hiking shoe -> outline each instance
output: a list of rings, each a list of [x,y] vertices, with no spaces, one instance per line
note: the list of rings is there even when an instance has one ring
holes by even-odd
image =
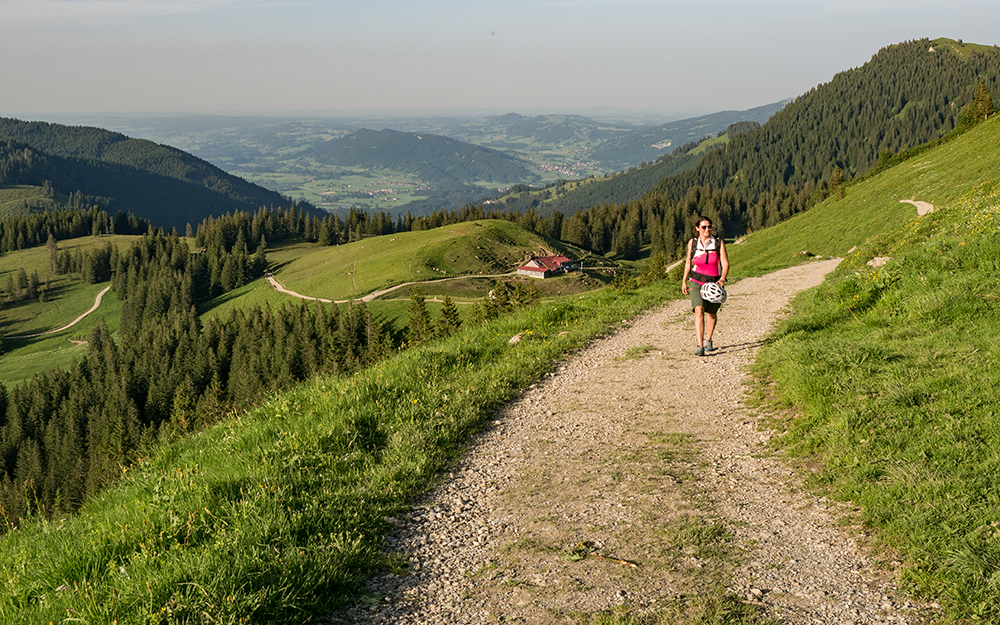
[[[695,355],[698,356],[705,356],[705,348],[701,347],[698,347],[695,351]]]
[[[704,348],[706,352],[710,351],[714,351],[716,349],[713,344],[713,343],[712,339],[708,340]]]

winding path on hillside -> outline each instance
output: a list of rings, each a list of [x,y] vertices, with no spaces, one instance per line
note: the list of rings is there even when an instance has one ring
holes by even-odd
[[[9,339],[19,339],[34,338],[57,333],[70,328],[76,325],[93,312],[99,307],[103,297],[112,287],[109,285],[101,290],[96,297],[94,303],[90,309],[65,326],[44,332],[27,335],[11,336],[3,337]]]
[[[816,261],[731,285],[714,343],[720,348],[706,357],[695,357],[691,308],[687,299],[669,301],[574,354],[498,412],[442,483],[400,518],[385,519],[394,530],[386,537],[387,548],[409,565],[407,575],[384,574],[368,581],[366,601],[321,618],[321,623],[466,624],[505,622],[548,624],[589,621],[587,616],[624,610],[631,616],[674,614],[678,606],[694,604],[715,585],[779,623],[841,625],[916,624],[929,610],[906,599],[876,561],[892,558],[869,553],[861,528],[842,524],[857,512],[850,506],[828,501],[803,489],[800,475],[768,447],[767,417],[751,408],[745,396],[746,370],[795,293],[819,284],[839,259]],[[568,557],[582,547],[608,559]],[[719,544],[737,555],[715,555]]]
[[[333,300],[300,294],[286,288],[275,279],[269,270],[265,275],[268,282],[279,292],[298,298],[326,303],[344,304],[353,301],[370,302],[382,296],[399,289],[414,285],[449,281],[472,278],[487,278],[492,279],[515,275],[515,272],[504,274],[482,275],[466,275],[428,280],[407,282],[373,292],[359,298],[351,300]]]

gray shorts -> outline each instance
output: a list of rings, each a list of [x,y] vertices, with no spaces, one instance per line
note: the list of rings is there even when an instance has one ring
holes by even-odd
[[[689,280],[688,284],[693,313],[697,307],[701,306],[706,313],[716,314],[721,307],[722,303],[715,303],[704,301],[700,293],[701,284],[692,280]]]

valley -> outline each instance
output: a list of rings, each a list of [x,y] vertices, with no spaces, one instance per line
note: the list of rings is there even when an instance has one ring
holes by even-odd
[[[570,116],[503,116],[482,120],[410,120],[410,127],[368,129],[365,120],[130,120],[198,143],[201,155],[100,129],[0,119],[0,325],[0,622],[93,622],[137,625],[197,622],[340,622],[345,610],[418,623],[451,610],[457,622],[514,617],[589,625],[743,623],[993,622],[1000,619],[997,522],[1000,420],[990,388],[996,387],[1000,240],[1000,128],[992,95],[1000,93],[1000,49],[945,40],[917,40],[883,48],[867,62],[784,104],[763,123],[729,120],[722,133],[610,174],[546,184],[545,149],[597,171],[637,145],[676,147],[664,130]],[[680,292],[682,250],[701,214],[711,218],[729,248],[731,297],[720,315],[719,354],[694,356],[690,305]],[[271,181],[339,195],[400,187],[408,214],[357,205],[331,212],[233,176],[207,154],[263,175],[294,167]],[[542,281],[510,274],[526,259],[558,253],[589,268]],[[420,527],[475,549],[452,566]],[[509,189],[504,196],[449,205],[477,187]],[[464,483],[463,466],[488,471]],[[687,120],[684,132],[700,134],[705,125]]]
[[[581,116],[555,115],[524,116],[516,114],[484,117],[388,117],[366,118],[337,117],[304,119],[195,117],[167,118],[77,117],[73,121],[83,121],[190,151],[233,174],[286,196],[331,211],[343,213],[353,206],[369,211],[387,211],[394,215],[408,211],[416,215],[439,209],[458,209],[462,204],[496,198],[514,184],[546,185],[561,180],[572,180],[612,174],[652,161],[684,145],[723,132],[732,124],[744,121],[763,123],[784,105],[777,103],[745,111],[732,111],[644,126],[633,120],[611,119],[602,121]],[[516,179],[484,173],[442,178],[434,172],[414,173],[415,166],[368,165],[347,162],[332,164],[316,158],[315,150],[365,129],[392,130],[407,134],[433,134],[512,156],[526,171]],[[425,153],[417,159],[435,158]]]

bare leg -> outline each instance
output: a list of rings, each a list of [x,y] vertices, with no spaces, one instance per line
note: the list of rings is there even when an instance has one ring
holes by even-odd
[[[700,306],[696,307],[694,312],[695,322],[695,328],[697,343],[698,348],[704,348],[704,332],[705,328],[704,313],[704,308]],[[714,328],[714,321],[713,326]]]
[[[706,340],[711,341],[713,336],[717,321],[717,314],[710,313],[706,313],[708,317],[706,328]]]

